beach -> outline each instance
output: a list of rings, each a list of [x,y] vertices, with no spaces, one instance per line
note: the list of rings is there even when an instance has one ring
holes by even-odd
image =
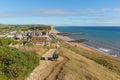
[[[97,49],[87,45],[83,43],[78,43],[72,42],[68,42],[66,41],[75,40],[70,38],[69,37],[57,35],[57,37],[64,41],[68,44],[72,46],[75,46],[86,50],[91,51],[97,54],[98,53],[111,57],[115,57],[116,58],[118,56],[110,55],[108,54],[110,53],[106,53],[101,51]],[[55,29],[51,32],[55,34],[60,33],[58,30]]]

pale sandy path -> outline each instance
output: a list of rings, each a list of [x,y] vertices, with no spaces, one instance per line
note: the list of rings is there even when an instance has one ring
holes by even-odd
[[[63,64],[61,63],[65,60],[63,59],[65,58],[59,57],[57,61],[42,60],[40,61],[40,65],[36,68],[26,80],[45,80],[45,79],[49,80],[53,79],[51,80],[55,79],[55,78]],[[54,51],[54,49],[50,49],[47,53],[42,56],[46,58],[48,57],[51,57]]]

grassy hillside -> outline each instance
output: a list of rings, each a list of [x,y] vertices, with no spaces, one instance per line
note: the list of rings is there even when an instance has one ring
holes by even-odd
[[[99,64],[100,64],[106,67],[110,70],[115,72],[120,75],[120,60],[117,59],[107,55],[99,53],[100,52],[95,53],[97,52],[90,51],[80,48],[71,46],[64,44],[63,43],[63,47],[64,47],[73,51],[76,53],[81,55],[96,62]]]
[[[3,47],[5,46],[0,46],[0,80],[9,80],[7,79],[16,80],[22,80],[33,71],[33,70],[39,63],[39,59],[36,55],[36,54],[31,52],[31,53],[19,51],[18,49],[9,47],[7,46]]]
[[[63,78],[66,80],[119,80],[120,78],[120,61],[117,59],[100,53],[99,52],[97,53],[83,49],[76,47],[70,46],[67,44],[63,43],[61,48],[60,53],[63,53],[63,55],[69,58],[69,61],[68,61],[63,69],[62,74],[64,74],[65,77]]]

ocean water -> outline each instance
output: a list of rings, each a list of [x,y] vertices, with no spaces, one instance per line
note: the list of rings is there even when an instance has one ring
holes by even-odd
[[[77,39],[87,39],[91,40],[88,42],[84,42],[84,44],[85,44],[92,47],[97,49],[98,50],[102,52],[107,53],[116,57],[116,56],[119,57],[120,57],[120,27],[114,27],[116,26],[111,27],[107,26],[108,27],[102,27],[104,26],[100,27],[101,26],[97,27],[98,26],[94,27],[89,26],[91,27],[83,27],[79,26],[81,27],[72,26],[68,27],[70,26],[65,27],[63,26],[61,27],[55,27],[55,29],[61,32],[69,32],[73,33],[82,32],[86,33],[84,35],[70,36],[70,38]]]

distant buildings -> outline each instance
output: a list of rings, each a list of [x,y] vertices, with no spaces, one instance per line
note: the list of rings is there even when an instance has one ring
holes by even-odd
[[[49,45],[50,44],[49,31],[12,31],[14,32],[4,33],[0,34],[0,38],[4,37],[5,38],[9,38],[17,40],[22,40],[31,41],[36,44],[45,45]]]
[[[49,34],[49,32],[45,31],[40,32],[34,31],[30,31],[32,32],[28,32],[24,35],[28,36],[32,36],[30,37],[35,36],[44,36]]]
[[[35,36],[31,38],[31,41],[36,44],[46,45],[50,45],[50,41],[49,37],[39,36]]]
[[[6,38],[10,38],[13,39],[14,37],[14,35],[9,35],[11,34],[7,35],[6,34]]]

